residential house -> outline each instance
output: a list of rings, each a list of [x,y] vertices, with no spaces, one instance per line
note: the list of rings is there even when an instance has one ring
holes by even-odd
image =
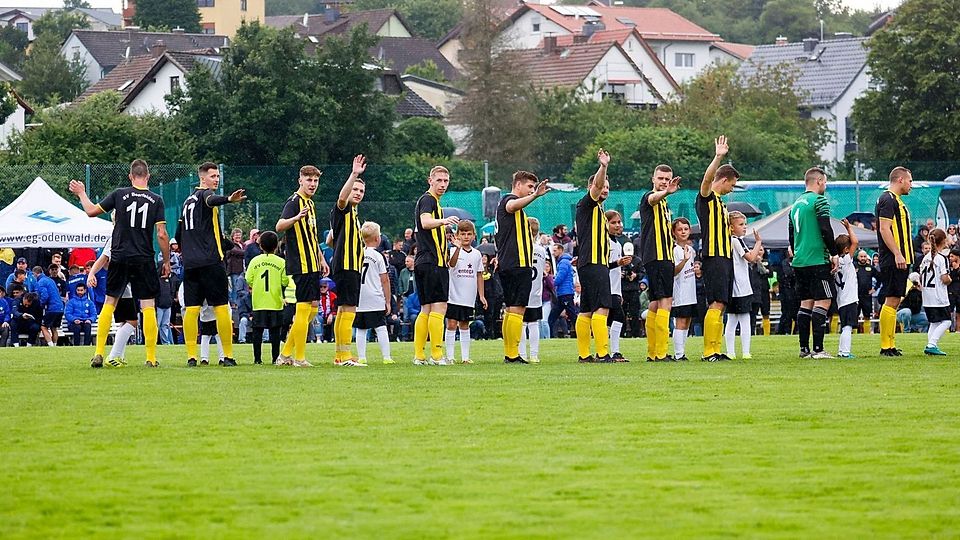
[[[274,16],[266,17],[265,24],[275,28],[293,28],[298,35],[307,39],[314,45],[320,43],[327,35],[341,35],[349,33],[352,29],[361,24],[367,24],[369,32],[382,37],[412,37],[412,32],[400,14],[394,9],[385,9],[358,11],[345,14],[336,8],[331,8],[320,14],[305,14],[301,16]]]
[[[27,34],[29,41],[33,41],[35,37],[32,23],[50,11],[61,11],[63,8],[35,7],[8,7],[0,9],[0,23],[10,26],[14,26]],[[71,8],[67,10],[80,15],[87,21],[91,30],[109,30],[121,28],[122,22],[121,15],[108,8]]]
[[[243,22],[265,21],[265,0],[196,0],[201,20],[202,32],[206,34],[234,36],[237,30]],[[136,0],[123,0],[122,14],[125,26],[131,26],[136,13]]]
[[[438,50],[434,41],[425,38],[403,37],[382,37],[377,45],[370,50],[371,54],[379,63],[385,67],[396,70],[402,74],[409,67],[429,61],[435,64],[446,81],[455,81],[461,78],[460,71],[447,60]]]
[[[459,103],[464,95],[464,91],[452,86],[413,75],[402,75],[401,79],[405,87],[412,92],[425,101],[442,116],[447,116]]]
[[[192,34],[181,32],[145,32],[132,28],[121,31],[74,30],[61,47],[61,54],[68,60],[78,59],[86,65],[85,80],[91,85],[100,80],[117,66],[134,57],[149,54],[154,46],[161,41],[166,51],[185,51],[208,50],[218,53],[221,47],[229,46],[229,38],[222,35]]]
[[[867,50],[864,44],[867,38],[858,37],[826,40],[820,41],[810,38],[800,43],[787,43],[783,41],[777,44],[757,46],[747,61],[740,65],[739,73],[747,77],[755,75],[758,70],[778,66],[789,68],[795,77],[794,88],[800,98],[802,114],[826,121],[833,139],[820,149],[819,156],[827,165],[844,161],[846,153],[856,149],[855,127],[851,118],[854,101],[869,88],[870,78],[867,63]]]
[[[437,48],[444,57],[455,67],[460,70],[464,70],[459,58],[460,52],[463,48],[461,38],[461,34],[463,27],[461,22],[453,28],[443,37],[436,44]]]
[[[754,45],[743,44],[728,42],[715,42],[711,44],[710,53],[710,59],[712,63],[732,63],[738,65],[749,58],[755,48]]]
[[[34,112],[31,108],[16,91],[10,91],[17,102],[17,106],[13,113],[8,116],[0,127],[0,148],[4,149],[8,147],[8,138],[16,132],[24,132],[26,124],[26,115]],[[22,78],[17,72],[0,62],[0,81],[12,83],[22,80]]]

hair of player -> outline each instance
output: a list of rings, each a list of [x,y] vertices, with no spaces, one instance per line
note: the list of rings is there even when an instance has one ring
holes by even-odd
[[[85,282],[81,282],[76,285],[76,289],[78,289],[79,290],[82,286],[85,290],[87,286]]]
[[[515,185],[521,182],[531,181],[535,183],[539,182],[538,177],[534,173],[527,171],[519,170],[512,174],[512,184]]]
[[[370,221],[365,221],[361,226],[360,230],[362,237],[364,241],[368,240],[372,238],[380,238],[381,233],[381,229],[380,225],[374,222]]]
[[[318,177],[322,175],[322,172],[316,167],[312,165],[305,165],[300,168],[299,173],[300,176],[314,176]]]
[[[724,180],[734,179],[735,180],[740,178],[740,174],[733,166],[728,164],[720,165],[715,174],[715,181]]]
[[[535,239],[539,235],[540,231],[540,223],[538,219],[534,217],[528,217],[527,222],[531,232],[531,234]]]
[[[665,172],[670,174],[674,174],[672,169],[669,165],[663,164],[661,164],[656,166],[654,171],[654,175],[658,172]]]
[[[678,217],[673,221],[671,229],[675,234],[677,228],[680,224],[684,224],[690,227],[690,221],[685,217]]]
[[[77,264],[73,264],[69,266],[69,271],[73,271],[75,270],[79,271],[80,269],[80,268]]]
[[[928,240],[930,243],[932,251],[933,250],[939,251],[945,245],[946,241],[946,232],[939,228],[934,228],[928,235]]]
[[[728,219],[731,225],[733,224],[734,220],[739,220],[741,219],[746,220],[746,215],[739,211],[731,211],[728,215]]]
[[[15,277],[21,275],[26,275],[26,270],[17,268],[14,272],[14,275]]]
[[[837,236],[835,241],[837,248],[840,253],[844,253],[851,245],[851,240],[850,236],[844,233]]]
[[[467,232],[471,232],[476,233],[476,228],[473,222],[468,220],[464,220],[457,223],[457,233],[462,232],[460,231]]]
[[[38,294],[35,292],[27,292],[23,297],[25,301],[29,301],[33,303],[37,302],[39,298]]]
[[[272,231],[266,231],[261,233],[258,240],[259,245],[263,251],[270,254],[275,253],[278,247],[279,241],[278,235]]]
[[[892,183],[908,175],[912,176],[912,172],[908,169],[902,166],[897,166],[890,171],[889,178],[889,182]]]
[[[47,270],[52,273],[54,272],[58,272],[60,271],[60,267],[58,264],[52,263],[48,266]]]
[[[36,274],[41,274],[45,271],[44,270],[41,266],[37,265],[32,268],[32,272]]]
[[[93,267],[95,261],[91,260],[89,261],[88,261],[84,264],[84,268],[88,269]]]
[[[431,168],[429,174],[429,178],[434,179],[437,174],[447,174],[449,177],[449,170],[443,166],[438,165]]]
[[[622,217],[618,211],[614,210],[608,210],[605,212],[605,216],[608,222],[612,220],[615,217],[621,218],[622,221]]]
[[[213,162],[208,161],[201,164],[198,168],[198,172],[201,176],[207,173],[211,170],[215,169],[219,170],[219,167]]]
[[[130,175],[136,178],[146,178],[149,174],[149,168],[146,162],[142,159],[136,159],[131,162],[129,170]]]
[[[817,182],[821,177],[825,179],[826,177],[826,173],[820,166],[816,166],[807,170],[804,175],[804,180],[807,185]]]

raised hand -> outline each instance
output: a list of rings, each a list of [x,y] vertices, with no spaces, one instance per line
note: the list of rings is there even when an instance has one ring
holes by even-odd
[[[246,199],[245,190],[241,188],[233,192],[228,198],[229,202],[233,203],[242,201]]]
[[[678,190],[680,185],[681,177],[676,176],[668,183],[667,190],[668,193],[673,193]]]
[[[761,242],[761,238],[758,230],[756,229],[754,229],[753,234],[754,232],[754,237],[756,242],[759,243]]]
[[[849,221],[845,218],[841,220],[841,222],[847,230],[848,232],[851,231],[852,226],[851,225]]]
[[[97,285],[97,280],[96,276],[92,273],[91,273],[87,275],[86,281],[88,289],[95,288]]]
[[[550,179],[544,179],[536,185],[535,192],[535,197],[539,197],[543,195],[550,190],[548,183]]]
[[[78,196],[85,192],[85,183],[75,180],[71,180],[69,184],[69,191],[74,194]]]
[[[353,161],[352,172],[355,176],[360,175],[364,173],[367,165],[367,161],[364,155],[360,154],[355,157]]]
[[[310,210],[306,207],[300,210],[300,212],[293,218],[297,221],[299,221],[303,219],[308,215],[309,211]]]
[[[622,267],[628,265],[632,262],[633,257],[631,256],[625,256],[620,258],[617,262],[618,266]]]
[[[604,166],[608,166],[610,161],[610,154],[601,148],[598,152],[597,156],[600,164]]]
[[[729,149],[728,146],[727,139],[724,135],[720,135],[715,141],[715,152],[716,156],[721,157],[727,154]]]

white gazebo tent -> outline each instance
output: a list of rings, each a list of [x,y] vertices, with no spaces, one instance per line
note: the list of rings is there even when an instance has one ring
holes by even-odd
[[[100,218],[89,218],[82,209],[75,206],[52,190],[42,178],[37,177],[18,198],[0,212],[0,247],[20,248],[31,247],[85,247],[96,248],[103,247],[112,234],[113,226],[111,222]]]

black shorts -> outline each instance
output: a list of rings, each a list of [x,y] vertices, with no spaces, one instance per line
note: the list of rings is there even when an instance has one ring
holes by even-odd
[[[616,322],[625,323],[625,314],[623,308],[622,296],[618,295],[612,295],[611,302],[611,306],[607,321],[609,327],[611,323]]]
[[[948,296],[950,303],[951,308],[956,311],[960,311],[960,294],[949,293]]]
[[[588,264],[578,268],[579,279],[581,284],[580,307],[580,313],[590,313],[602,308],[610,309],[612,303],[608,266],[596,264]]]
[[[529,307],[525,309],[523,317],[523,322],[527,323],[530,322],[537,322],[543,319],[543,312],[542,307],[531,308]]]
[[[822,300],[831,299],[835,297],[834,289],[835,285],[835,281],[831,272],[831,264],[823,264],[814,266],[802,267],[795,267],[795,272],[797,285],[796,286],[797,295],[800,300]]]
[[[905,296],[910,269],[899,269],[894,265],[880,268],[880,287],[879,298],[883,298],[892,297],[901,298]]]
[[[152,258],[138,258],[122,261],[111,261],[107,272],[106,295],[117,298],[121,297],[128,283],[131,287],[133,296],[138,299],[155,299],[160,293],[160,283],[156,263]]]
[[[448,304],[445,316],[446,319],[460,322],[467,321],[472,321],[474,317],[475,308],[471,307],[454,304]]]
[[[644,265],[644,269],[648,280],[648,296],[651,301],[656,301],[665,298],[673,298],[674,272],[674,264],[669,261],[654,261]]]
[[[254,310],[252,318],[252,326],[255,328],[275,328],[283,326],[284,320],[284,314],[283,310]]]
[[[749,314],[752,310],[752,301],[753,297],[751,294],[750,296],[736,297],[731,298],[726,310],[728,314]]]
[[[58,329],[61,325],[63,320],[64,312],[45,312],[43,316],[41,325],[46,328],[51,329]]]
[[[211,306],[227,305],[229,301],[229,293],[228,278],[223,264],[214,264],[196,268],[184,269],[183,287],[184,291],[184,302],[186,307],[202,306],[204,302]]]
[[[448,301],[449,271],[447,268],[429,264],[421,264],[414,269],[416,289],[421,305],[427,305],[437,303],[444,303]]]
[[[353,324],[353,328],[360,329],[374,329],[386,325],[386,315],[385,310],[378,310],[380,311],[361,312],[357,312]]]
[[[533,268],[528,267],[508,270],[497,270],[503,290],[504,300],[505,307],[525,307],[528,303],[532,287]]]
[[[838,309],[839,323],[841,328],[849,326],[854,328],[858,326],[860,311],[858,303],[855,302],[841,307]]]
[[[361,278],[360,272],[349,270],[341,270],[332,276],[336,285],[337,303],[339,305],[355,307],[359,305]]]
[[[947,305],[942,307],[925,307],[923,308],[929,323],[937,323],[951,320],[950,308]]]
[[[218,334],[216,321],[200,321],[199,329],[201,335],[213,336]]]
[[[731,302],[734,277],[733,266],[733,262],[731,258],[715,256],[703,257],[701,264],[707,306],[715,302],[726,304]]]
[[[122,323],[126,321],[137,321],[139,304],[134,298],[119,298],[114,313],[114,321],[117,323]]]
[[[282,314],[282,319],[283,323],[282,326],[290,326],[292,323],[295,317],[296,308],[295,304],[286,304],[283,309]]]
[[[672,306],[671,313],[672,317],[677,318],[696,318],[697,314],[697,308],[696,304],[691,304],[687,305],[677,306]]]
[[[312,273],[298,274],[292,276],[295,286],[295,294],[297,303],[310,303],[319,301],[320,297],[320,282],[321,276],[319,272],[310,272]]]

